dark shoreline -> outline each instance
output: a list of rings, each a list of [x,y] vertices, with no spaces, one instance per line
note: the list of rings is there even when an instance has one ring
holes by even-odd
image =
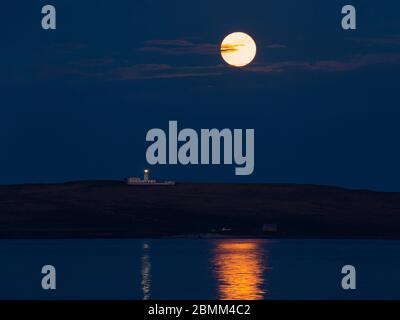
[[[219,184],[181,183],[175,186],[128,186],[121,181],[83,181],[60,184],[20,185],[0,186],[0,239],[106,239],[187,238],[189,234],[199,237],[214,235],[234,238],[287,239],[400,239],[400,193],[389,193],[360,190],[349,190],[337,187],[305,185],[263,184]],[[262,227],[267,224],[275,226],[276,230],[264,232]]]

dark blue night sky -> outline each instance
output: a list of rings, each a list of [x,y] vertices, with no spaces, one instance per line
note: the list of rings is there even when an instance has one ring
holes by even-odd
[[[57,31],[41,30],[41,8],[47,1],[13,1],[2,5],[0,24],[1,45],[0,56],[0,184],[99,179],[121,179],[130,175],[138,175],[146,165],[145,153],[147,145],[145,138],[147,130],[158,127],[167,129],[169,120],[178,120],[179,128],[255,128],[255,174],[245,177],[234,176],[234,166],[157,166],[152,168],[155,177],[185,181],[204,181],[320,184],[387,191],[400,191],[400,80],[400,3],[396,1],[356,1],[238,0],[104,1],[56,1],[50,2],[57,7]],[[243,31],[253,36],[258,45],[258,55],[251,65],[242,69],[229,68],[220,58],[219,46],[224,36],[235,31]],[[341,7],[352,3],[357,9],[357,31],[344,31],[341,27]]]

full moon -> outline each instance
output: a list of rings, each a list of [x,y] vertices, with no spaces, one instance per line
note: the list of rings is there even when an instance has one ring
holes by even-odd
[[[230,34],[226,36],[221,45],[221,54],[224,61],[230,65],[237,67],[242,67],[247,65],[252,62],[256,55],[257,50],[255,41],[250,36],[245,33],[241,32],[236,32]]]

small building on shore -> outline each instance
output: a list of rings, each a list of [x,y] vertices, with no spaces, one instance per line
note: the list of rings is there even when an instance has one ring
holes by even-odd
[[[127,177],[126,181],[128,185],[141,186],[173,186],[175,185],[175,181],[159,181],[150,179],[150,172],[147,168],[146,170],[145,168],[143,178],[142,180],[140,177]]]

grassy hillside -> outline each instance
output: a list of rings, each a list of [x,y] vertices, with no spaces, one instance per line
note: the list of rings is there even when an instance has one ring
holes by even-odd
[[[232,229],[223,233],[230,235],[262,236],[262,224],[267,223],[278,225],[278,232],[270,235],[284,237],[383,237],[400,238],[400,193],[380,193],[368,191],[355,191],[332,187],[301,185],[235,184],[179,184],[173,187],[153,186],[129,186],[117,181],[91,181],[52,185],[30,185],[0,186],[0,237],[144,237],[178,235],[215,232],[220,233],[222,228]]]

